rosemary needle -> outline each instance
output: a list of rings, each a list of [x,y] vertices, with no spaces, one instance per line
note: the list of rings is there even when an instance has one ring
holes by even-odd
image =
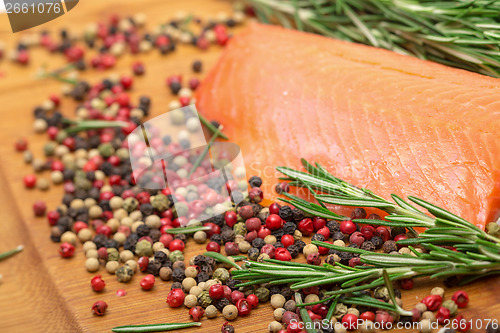
[[[220,125],[219,126],[215,131],[212,136],[210,140],[196,160],[191,169],[188,175],[188,179],[191,176],[200,165],[207,154],[212,145],[217,138],[217,137],[221,135],[221,132],[224,126]]]
[[[198,114],[200,120],[210,131],[211,133],[215,134],[216,130],[217,132],[217,127],[216,127],[209,121],[203,116],[199,113]],[[222,138],[226,140],[228,140],[228,138],[225,134],[221,133],[217,134]]]
[[[22,251],[24,248],[24,246],[22,245],[20,245],[14,249],[10,250],[0,254],[0,261],[5,259],[17,253]]]
[[[139,325],[132,325],[120,326],[112,328],[112,332],[123,333],[146,332],[157,332],[170,331],[174,330],[183,329],[196,326],[201,326],[201,323],[197,322],[191,322],[187,323],[169,323],[161,324]]]

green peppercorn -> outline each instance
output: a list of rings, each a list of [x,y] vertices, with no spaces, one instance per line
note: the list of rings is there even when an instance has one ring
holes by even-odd
[[[108,248],[107,250],[108,256],[107,261],[118,261],[120,257],[118,250],[114,248]]]
[[[184,256],[182,252],[183,251],[177,250],[173,251],[172,251],[169,256],[170,261],[174,262],[181,261],[181,263],[184,259]]]
[[[125,283],[131,280],[133,275],[134,275],[134,272],[131,268],[126,265],[121,267],[116,271],[117,280],[120,282]]]
[[[50,157],[54,155],[57,144],[53,142],[47,142],[49,143],[45,144],[44,148],[43,148],[45,156]]]
[[[333,314],[336,319],[339,320],[346,314],[347,314],[348,307],[344,304],[342,303],[338,303],[336,306]]]
[[[450,310],[450,316],[454,316],[457,314],[458,308],[457,304],[452,300],[448,300],[444,302],[443,302],[442,306]]]
[[[374,292],[374,297],[378,299],[383,299],[381,300],[387,301],[391,298],[390,297],[387,287],[383,286],[379,286],[381,287],[377,287]]]
[[[170,207],[170,202],[166,196],[162,194],[158,194],[154,196],[151,196],[150,201],[152,207],[161,212],[165,211],[166,210]]]
[[[144,240],[139,241],[136,245],[135,253],[140,257],[145,256],[149,257],[150,256],[153,254],[152,246],[150,242],[148,240],[144,239]]]
[[[255,290],[255,294],[258,298],[260,303],[263,303],[268,301],[270,296],[270,290],[264,287],[261,287]]]
[[[92,188],[92,184],[88,179],[80,177],[75,177],[74,184],[77,189],[88,190],[91,188]]]
[[[233,230],[235,234],[236,235],[240,235],[245,236],[247,232],[247,230],[245,224],[246,223],[240,222],[238,223],[237,223],[233,226]]]
[[[209,292],[207,291],[203,291],[199,294],[198,299],[198,304],[204,308],[208,307],[212,303],[212,299],[209,295]]]
[[[495,222],[491,222],[487,224],[486,229],[489,235],[495,235],[493,236],[500,234],[500,226]]]
[[[227,269],[221,267],[216,269],[213,274],[213,278],[218,280],[224,283],[230,278],[230,274]]]
[[[250,260],[255,261],[257,260],[260,254],[260,252],[258,248],[253,247],[249,249],[247,255]]]
[[[98,146],[98,148],[99,154],[104,158],[108,158],[112,155],[114,154],[115,150],[112,145],[111,143],[103,143]]]
[[[123,203],[123,208],[129,213],[137,209],[139,203],[137,199],[133,197],[129,197],[125,199]]]

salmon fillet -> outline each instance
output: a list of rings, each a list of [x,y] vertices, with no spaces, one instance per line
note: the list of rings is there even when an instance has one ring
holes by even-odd
[[[500,80],[452,68],[379,49],[271,26],[254,24],[233,38],[216,65],[197,91],[197,107],[202,114],[223,124],[225,134],[241,147],[248,174],[263,177],[265,197],[273,199],[277,196],[274,187],[280,174],[275,171],[276,165],[301,168],[300,157],[320,163],[336,176],[388,198],[391,193],[417,196],[441,206],[473,223],[483,225],[498,218],[500,203]]]

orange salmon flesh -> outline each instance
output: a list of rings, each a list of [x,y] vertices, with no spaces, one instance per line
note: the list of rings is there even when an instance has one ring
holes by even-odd
[[[379,49],[271,26],[255,24],[235,36],[230,42],[219,61],[197,91],[197,109],[205,116],[220,122],[231,141],[238,144],[241,148],[248,176],[257,175],[263,178],[263,189],[267,199],[277,198],[274,187],[280,174],[275,170],[276,165],[302,169],[299,158],[320,163],[336,176],[361,187],[366,187],[387,198],[393,193],[403,196],[414,195],[443,207],[475,224],[483,225],[498,218],[500,210],[500,80],[452,68]]]

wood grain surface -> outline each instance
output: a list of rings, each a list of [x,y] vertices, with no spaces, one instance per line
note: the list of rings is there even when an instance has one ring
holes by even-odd
[[[24,189],[22,177],[33,170],[22,161],[22,156],[14,151],[13,144],[18,137],[27,137],[35,157],[41,157],[45,136],[35,134],[32,128],[32,108],[52,94],[59,92],[61,84],[53,81],[40,81],[33,78],[37,69],[44,64],[53,69],[63,66],[64,61],[60,55],[52,56],[41,50],[33,50],[31,64],[27,67],[19,67],[3,59],[0,63],[0,206],[0,253],[23,243],[26,250],[10,259],[0,262],[0,271],[4,276],[0,289],[0,332],[110,332],[111,328],[119,325],[190,321],[186,308],[171,309],[165,302],[171,284],[159,280],[151,291],[142,291],[139,284],[141,274],[137,274],[129,284],[120,284],[102,268],[99,273],[103,275],[107,285],[102,293],[94,293],[90,287],[90,280],[95,274],[88,273],[84,267],[85,257],[79,245],[74,258],[65,260],[60,258],[57,251],[58,245],[50,241],[48,224],[45,218],[35,218],[31,206],[37,200],[45,200],[51,210],[58,205],[62,196],[62,186],[54,186],[47,192]],[[231,2],[212,0],[153,0],[149,1],[113,0],[83,0],[71,12],[34,30],[46,29],[55,31],[63,27],[79,32],[90,22],[106,19],[113,12],[124,16],[140,12],[147,14],[149,27],[166,21],[181,10],[205,17],[213,16],[222,11],[231,12]],[[167,112],[167,104],[172,98],[164,83],[167,75],[182,74],[190,78],[192,60],[203,59],[205,71],[214,64],[221,50],[212,46],[209,51],[202,53],[189,46],[181,46],[178,51],[164,57],[155,52],[139,56],[146,65],[146,76],[136,79],[132,94],[135,98],[145,93],[152,97],[152,116]],[[460,312],[468,319],[500,319],[500,278],[491,278],[466,287],[471,299],[470,306]],[[269,304],[260,305],[249,317],[237,319],[233,324],[238,332],[266,332],[268,324],[273,320],[272,309]],[[416,288],[403,294],[404,307],[410,309],[439,282],[419,281]],[[12,46],[23,33],[11,34],[6,14],[0,17],[0,39]],[[189,330],[193,332],[219,332],[224,319],[220,315],[217,319],[202,319],[202,327]],[[131,62],[138,58],[126,55],[120,59],[113,73],[129,74]],[[97,300],[106,301],[109,306],[107,314],[103,317],[92,315],[91,306]],[[185,251],[186,259],[203,252],[204,248],[190,240]],[[84,76],[93,82],[109,74],[90,69]],[[75,104],[65,99],[61,110],[68,116],[73,115]],[[127,291],[126,297],[119,297],[114,294],[120,287]],[[452,290],[447,289],[447,300],[451,297]],[[414,330],[398,330],[405,333]]]

